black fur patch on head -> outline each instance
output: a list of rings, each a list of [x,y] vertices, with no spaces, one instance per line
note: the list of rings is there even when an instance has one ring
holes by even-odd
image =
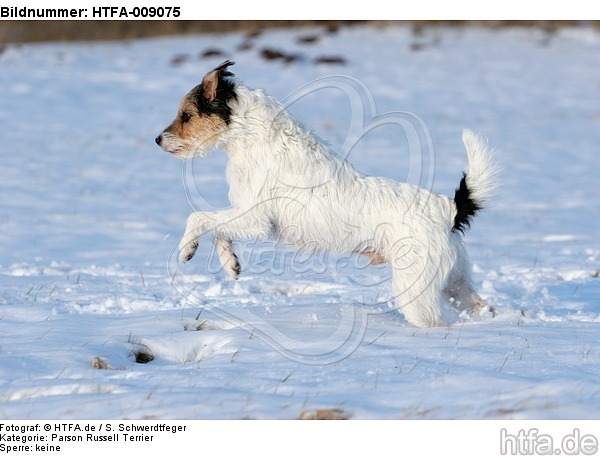
[[[464,234],[464,231],[470,227],[471,221],[476,212],[482,208],[471,196],[471,192],[466,183],[466,174],[463,172],[463,176],[457,189],[456,188],[454,199],[457,211],[454,221],[453,231],[459,231]]]
[[[198,85],[192,90],[190,94],[196,104],[199,113],[206,115],[216,115],[222,119],[226,124],[230,123],[232,111],[228,101],[238,99],[235,90],[236,84],[229,77],[235,75],[226,69],[234,62],[226,61],[214,70],[216,73],[218,80],[215,96],[212,100],[206,92],[203,84]]]

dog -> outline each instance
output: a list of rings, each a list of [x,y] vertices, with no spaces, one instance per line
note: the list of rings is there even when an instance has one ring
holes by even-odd
[[[252,90],[236,82],[229,68],[234,62],[227,60],[212,70],[181,100],[177,117],[155,140],[160,147],[178,158],[205,157],[218,147],[228,154],[227,176],[231,209],[211,212],[193,212],[188,218],[184,234],[179,245],[179,260],[186,263],[194,256],[200,237],[211,231],[222,266],[233,279],[239,276],[240,266],[231,241],[271,236],[287,245],[337,255],[352,253],[367,255],[373,264],[388,263],[392,271],[392,284],[396,306],[409,323],[420,328],[446,325],[442,319],[440,303],[445,298],[459,309],[480,314],[487,305],[476,292],[470,275],[471,267],[462,236],[469,227],[475,214],[483,208],[493,194],[497,180],[497,172],[486,142],[472,131],[465,130],[462,137],[468,156],[468,164],[453,198],[430,192],[417,186],[361,174],[347,161],[337,156],[296,121],[278,101],[259,90]]]

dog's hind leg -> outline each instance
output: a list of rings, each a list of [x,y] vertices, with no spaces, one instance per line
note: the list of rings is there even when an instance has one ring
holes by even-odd
[[[446,326],[441,317],[440,303],[442,287],[439,280],[426,284],[414,283],[423,279],[405,271],[393,270],[394,278],[393,277],[396,305],[397,308],[404,316],[408,322],[417,327],[422,328],[440,326]]]
[[[456,262],[449,275],[447,284],[444,289],[444,295],[454,307],[472,314],[482,314],[486,309],[495,314],[495,310],[486,303],[477,293],[471,278],[471,265],[464,245],[461,241],[457,246],[457,252],[458,254]]]
[[[448,283],[444,290],[444,296],[449,300],[451,304],[459,310],[463,310],[471,314],[479,315],[483,314],[486,310],[492,313],[492,315],[496,315],[496,310],[485,301],[475,290],[469,279],[452,277]]]
[[[237,280],[241,270],[238,258],[233,251],[231,240],[218,237],[214,237],[215,248],[221,264],[223,268],[229,275],[232,279]]]
[[[405,245],[390,255],[393,274],[392,280],[397,309],[402,312],[408,322],[420,328],[446,325],[442,319],[441,310],[442,293],[448,278],[448,273],[452,266],[451,258],[447,250],[438,248],[440,244],[427,240],[419,241],[414,238],[410,240],[404,240]]]

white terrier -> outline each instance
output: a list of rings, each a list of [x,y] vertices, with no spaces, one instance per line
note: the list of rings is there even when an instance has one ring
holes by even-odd
[[[227,178],[232,209],[212,212],[195,212],[190,215],[180,245],[180,262],[192,259],[202,235],[212,231],[221,263],[234,279],[241,269],[232,248],[232,240],[269,236],[299,248],[338,254],[353,252],[368,255],[374,264],[388,262],[392,269],[396,305],[408,321],[418,327],[442,326],[440,301],[445,297],[460,309],[479,313],[486,305],[474,290],[470,274],[470,264],[462,237],[473,216],[488,200],[495,186],[496,171],[484,142],[470,131],[464,130],[463,139],[468,155],[468,166],[453,199],[407,184],[361,174],[351,164],[337,156],[296,122],[280,103],[258,90],[251,90],[236,83],[228,69],[234,62],[226,61],[205,76],[201,82],[182,99],[176,120],[155,139],[163,149],[182,159],[206,155],[219,146],[228,153]]]

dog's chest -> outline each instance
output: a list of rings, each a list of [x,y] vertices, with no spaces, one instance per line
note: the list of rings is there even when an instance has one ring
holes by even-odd
[[[243,208],[250,208],[258,203],[260,194],[264,190],[267,173],[260,169],[248,166],[238,166],[230,163],[227,168],[226,172],[227,180],[229,187],[229,200],[234,207]]]

